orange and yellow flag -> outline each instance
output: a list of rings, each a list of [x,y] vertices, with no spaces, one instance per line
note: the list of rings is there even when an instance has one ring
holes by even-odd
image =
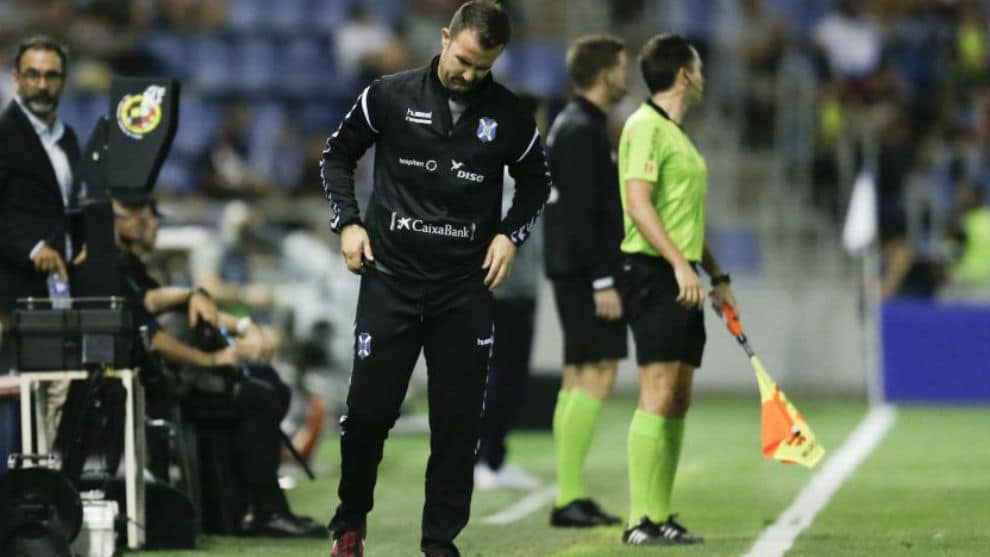
[[[754,355],[749,359],[756,374],[761,396],[761,429],[762,451],[764,456],[786,463],[798,463],[810,468],[815,466],[825,454],[825,449],[817,440],[813,432],[805,419],[789,400],[766,371],[758,357]]]
[[[737,316],[728,304],[722,304],[722,314],[730,331],[747,353],[756,376],[760,392],[761,404],[761,430],[762,452],[764,456],[785,463],[796,463],[812,468],[825,456],[825,448],[819,443],[807,422],[785,395],[765,369],[762,363],[750,347],[746,336],[743,332]]]

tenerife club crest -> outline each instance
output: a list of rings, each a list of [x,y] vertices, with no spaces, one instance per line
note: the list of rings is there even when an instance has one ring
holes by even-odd
[[[481,117],[476,132],[476,134],[480,141],[484,143],[490,142],[494,140],[496,136],[496,131],[498,124],[493,118]]]
[[[125,95],[117,105],[116,114],[117,123],[123,133],[132,138],[139,140],[156,129],[162,120],[162,109],[161,104],[166,92],[165,88],[157,85],[151,85],[142,93],[131,95]]]

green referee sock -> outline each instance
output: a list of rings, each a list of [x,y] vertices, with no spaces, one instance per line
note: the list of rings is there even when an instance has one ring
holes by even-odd
[[[628,522],[630,527],[637,525],[643,516],[648,516],[654,495],[651,489],[656,475],[659,462],[661,442],[661,425],[663,417],[637,409],[630,424],[628,436],[628,460],[630,495],[630,511]]]
[[[648,492],[649,496],[646,515],[656,524],[665,521],[670,514],[670,504],[673,486],[681,452],[685,421],[682,417],[678,419],[659,417],[659,436],[658,459]]]
[[[555,453],[559,461],[561,439],[562,435],[561,424],[562,417],[569,397],[570,391],[560,390],[557,397],[557,401],[554,409],[552,421],[552,431]]]
[[[602,402],[584,391],[574,389],[567,396],[567,400],[559,422],[560,439],[557,462],[558,489],[556,501],[556,507],[562,507],[576,500],[586,497],[582,480],[584,464],[602,407]]]

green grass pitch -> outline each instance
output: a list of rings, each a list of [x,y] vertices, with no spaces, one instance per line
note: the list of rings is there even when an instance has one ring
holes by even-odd
[[[900,408],[898,423],[876,450],[850,478],[797,541],[789,556],[990,556],[990,412],[986,409],[930,408]],[[546,524],[550,505],[508,526],[483,525],[478,519],[502,510],[524,497],[525,493],[506,491],[475,493],[471,522],[456,542],[465,556],[566,557],[667,555],[671,556],[742,556],[760,534],[790,503],[814,471],[764,460],[759,452],[759,409],[755,393],[753,399],[699,399],[692,408],[673,503],[684,524],[706,538],[705,545],[686,548],[642,548],[620,546],[621,528],[569,531],[552,529]],[[376,493],[376,507],[370,518],[366,552],[370,557],[415,556],[417,552],[424,472],[428,449],[426,436],[395,436],[388,441]],[[624,516],[628,505],[625,442],[633,401],[614,400],[607,402],[587,466],[586,481],[589,491],[608,509]],[[263,557],[329,556],[328,542],[245,539],[203,536],[197,551],[145,553],[162,557]],[[863,416],[866,407],[860,403],[798,399],[794,400],[827,448],[834,451]],[[317,467],[331,471],[314,482],[304,480],[289,494],[295,510],[326,521],[335,502],[337,446],[335,437],[322,444]],[[554,481],[553,445],[549,434],[522,432],[511,437],[511,459],[548,482]]]

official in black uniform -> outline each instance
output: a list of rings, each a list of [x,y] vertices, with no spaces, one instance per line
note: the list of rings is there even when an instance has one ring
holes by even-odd
[[[426,67],[383,77],[368,86],[329,140],[322,158],[323,185],[331,208],[331,230],[341,233],[341,248],[349,269],[362,275],[355,326],[354,362],[345,415],[341,421],[341,477],[338,492],[340,503],[331,522],[334,556],[363,555],[366,515],[372,509],[374,484],[385,438],[398,415],[416,359],[423,349],[428,364],[431,441],[431,455],[427,467],[421,548],[426,555],[459,556],[453,540],[469,519],[473,467],[487,369],[493,344],[491,291],[509,274],[516,248],[525,241],[542,209],[550,187],[541,141],[531,114],[512,93],[491,79],[490,70],[511,35],[508,16],[497,3],[475,0],[461,6],[441,34],[443,51]],[[354,197],[353,172],[357,160],[375,144],[374,190],[363,220]],[[505,165],[518,184],[510,211],[501,218],[502,176]]]
[[[616,282],[620,272],[621,254],[619,248],[623,233],[617,171],[606,127],[607,113],[626,93],[626,56],[622,40],[614,37],[597,35],[581,37],[568,50],[567,64],[576,95],[555,120],[548,135],[548,160],[556,187],[547,205],[545,228],[545,264],[552,286],[564,337],[564,371],[553,422],[559,489],[549,523],[559,527],[584,527],[618,524],[621,520],[604,512],[585,492],[582,480],[583,467],[604,400],[614,384],[618,359],[626,357],[626,334]]]

